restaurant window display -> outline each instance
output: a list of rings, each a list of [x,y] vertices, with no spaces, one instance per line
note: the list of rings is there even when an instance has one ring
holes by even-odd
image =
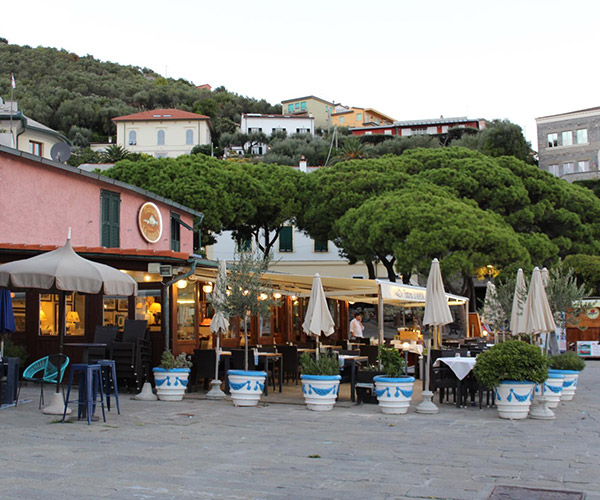
[[[16,332],[26,332],[26,296],[25,292],[12,292],[11,294],[13,310],[15,322],[15,326]]]
[[[181,280],[176,283],[177,289],[177,341],[196,341],[196,325],[195,321],[196,315],[196,288],[195,283],[187,280]]]
[[[84,294],[75,293],[66,295],[66,336],[83,336],[85,333],[85,298]],[[59,305],[59,294],[40,294],[40,301],[39,317],[40,323],[39,331],[41,336],[54,336],[58,335]]]
[[[140,320],[146,320],[150,331],[161,332],[162,318],[161,293],[160,289],[140,289],[136,298],[135,315],[135,319]]]
[[[105,296],[103,302],[104,321],[103,322],[104,326],[117,326],[119,333],[124,331],[125,320],[128,318],[128,299],[123,297],[111,296]]]

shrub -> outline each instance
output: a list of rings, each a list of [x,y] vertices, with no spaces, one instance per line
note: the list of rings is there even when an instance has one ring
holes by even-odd
[[[529,381],[541,384],[548,378],[548,364],[539,347],[517,340],[512,340],[501,343],[478,355],[476,364],[474,368],[474,374],[479,382],[489,388],[497,387],[502,380]]]
[[[25,367],[27,362],[28,354],[26,347],[15,343],[9,338],[7,336],[4,340],[4,356],[8,358],[9,357],[15,357],[19,358],[21,368]]]
[[[402,357],[397,349],[380,346],[379,359],[387,376],[395,378],[402,377],[404,376],[405,361]]]
[[[192,363],[187,357],[185,353],[181,353],[176,358],[171,351],[165,350],[161,357],[161,362],[159,367],[168,370],[176,368],[191,368]]]
[[[336,356],[332,354],[321,354],[318,359],[313,358],[306,352],[301,355],[300,361],[302,368],[302,373],[308,375],[339,375],[340,369],[339,362]]]
[[[549,366],[554,369],[561,370],[567,370],[582,371],[585,367],[585,361],[578,356],[575,352],[571,351],[566,352],[549,358]]]

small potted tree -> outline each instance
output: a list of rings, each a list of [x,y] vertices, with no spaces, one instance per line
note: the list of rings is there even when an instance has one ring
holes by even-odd
[[[318,359],[313,358],[307,353],[303,353],[300,359],[302,370],[301,378],[302,384],[302,388],[307,408],[314,411],[330,411],[335,404],[339,391],[339,385],[341,379],[339,361],[336,355],[330,354],[321,354]]]
[[[585,361],[578,356],[574,351],[568,351],[564,353],[556,356],[549,357],[549,365],[550,367],[549,374],[563,375],[564,377],[561,398],[562,401],[569,401],[573,399],[576,390],[579,374],[585,367]]]
[[[185,353],[181,353],[176,358],[171,351],[167,350],[162,353],[160,366],[153,368],[156,389],[158,398],[163,401],[181,401],[183,397],[188,384],[188,380],[192,363],[187,357]]]
[[[379,407],[383,414],[403,414],[407,413],[413,393],[414,377],[404,376],[405,361],[396,349],[381,346],[380,349],[379,359],[385,373],[385,375],[374,376],[375,390],[379,403]]]
[[[542,353],[539,347],[517,340],[512,340],[498,344],[478,355],[474,373],[479,383],[491,389],[495,389],[496,404],[500,418],[515,419],[523,419],[528,416],[531,403],[534,393],[535,384],[543,384],[548,375],[547,359]]]

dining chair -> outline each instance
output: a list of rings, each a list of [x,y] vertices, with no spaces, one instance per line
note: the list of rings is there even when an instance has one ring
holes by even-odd
[[[23,373],[22,379],[17,394],[17,403],[18,401],[23,380],[39,383],[41,387],[39,403],[39,409],[44,403],[44,383],[51,384],[61,383],[66,369],[69,363],[69,357],[63,354],[54,354],[42,358],[36,361],[27,367]]]

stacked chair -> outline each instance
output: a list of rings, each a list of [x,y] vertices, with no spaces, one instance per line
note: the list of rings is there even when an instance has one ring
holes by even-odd
[[[140,391],[144,381],[151,381],[151,347],[147,325],[147,321],[143,320],[131,320],[127,319],[125,322],[122,341],[116,341],[112,343],[111,356],[115,362],[118,381],[120,387],[125,387],[132,388],[136,391]]]

